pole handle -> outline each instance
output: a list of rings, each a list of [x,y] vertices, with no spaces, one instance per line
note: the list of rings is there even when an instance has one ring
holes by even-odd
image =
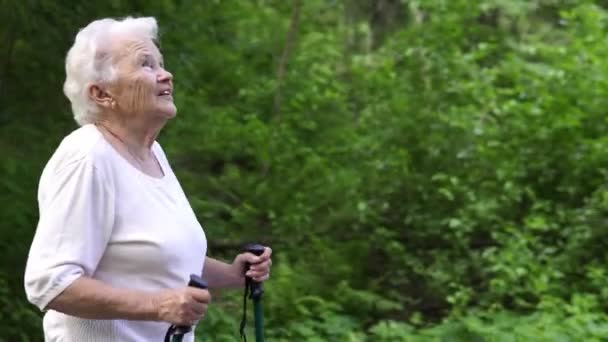
[[[241,339],[245,342],[247,342],[245,331],[247,316],[247,297],[253,300],[255,312],[256,334],[256,341],[263,341],[263,337],[259,339],[260,334],[264,334],[261,326],[262,322],[262,316],[261,299],[263,292],[262,283],[256,282],[251,278],[246,276],[245,290],[243,300],[243,314],[240,326],[240,331]],[[259,256],[264,253],[265,247],[259,244],[249,244],[243,247],[243,251]],[[245,272],[247,272],[251,266],[248,262],[245,268]]]
[[[250,298],[254,300],[259,300],[263,293],[263,288],[261,283],[255,281],[249,277],[246,277],[247,281],[250,285]],[[251,253],[257,256],[262,255],[265,249],[264,245],[258,244],[249,244],[245,246],[244,251]],[[249,270],[250,265],[248,263],[245,271]]]
[[[190,276],[190,280],[188,284],[188,286],[195,287],[201,289],[206,289],[209,287],[208,286],[207,282],[203,280],[200,276],[195,274],[191,274]]]
[[[265,249],[265,248],[263,245],[259,244],[249,244],[245,246],[244,251],[247,252],[251,253],[257,256],[258,256],[262,255]]]
[[[205,281],[199,276],[195,274],[191,274],[190,277],[190,281],[188,282],[188,286],[197,288],[202,289],[207,289],[208,285],[206,281]],[[191,331],[193,327],[189,326],[177,326],[175,330],[176,335],[177,334],[185,334]]]

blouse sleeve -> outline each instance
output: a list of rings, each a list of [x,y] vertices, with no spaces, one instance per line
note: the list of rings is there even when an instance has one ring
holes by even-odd
[[[44,311],[49,302],[61,293],[75,280],[81,276],[92,276],[102,256],[110,238],[114,221],[114,195],[99,172],[87,157],[62,166],[60,170],[42,174],[39,195],[40,216],[27,261],[24,279],[26,293],[29,301]]]

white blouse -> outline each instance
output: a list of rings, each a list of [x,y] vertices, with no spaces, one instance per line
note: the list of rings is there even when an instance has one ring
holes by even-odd
[[[78,277],[85,276],[99,280],[117,288],[151,291],[186,286],[191,273],[201,275],[207,248],[206,237],[192,209],[159,144],[155,142],[152,149],[162,168],[164,175],[161,179],[144,174],[125,160],[104,138],[94,125],[85,125],[66,136],[45,167],[40,180],[38,196],[40,218],[30,250],[25,273],[25,288],[29,301],[42,310],[58,295]],[[50,342],[162,341],[169,324],[163,322],[84,319],[49,310],[45,314],[43,322],[45,341]],[[193,334],[187,334],[183,341],[194,341]]]

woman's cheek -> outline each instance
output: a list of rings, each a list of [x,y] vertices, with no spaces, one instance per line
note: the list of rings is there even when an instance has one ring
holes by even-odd
[[[151,95],[153,94],[153,90],[149,87],[145,81],[141,79],[136,79],[132,84],[132,94],[130,106],[130,112],[137,113],[143,113],[149,104],[149,102],[153,100]]]

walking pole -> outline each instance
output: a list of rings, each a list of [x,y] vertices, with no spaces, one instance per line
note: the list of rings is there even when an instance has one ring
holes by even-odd
[[[171,325],[167,332],[165,336],[164,342],[181,342],[185,334],[191,332],[192,328],[191,326],[179,326]],[[201,289],[207,289],[208,287],[207,283],[199,276],[195,274],[190,274],[190,280],[188,286],[195,287]]]
[[[246,342],[246,336],[244,330],[246,322],[246,299],[248,293],[253,302],[254,308],[254,322],[256,342],[264,342],[263,325],[263,313],[261,300],[264,291],[261,283],[254,281],[251,277],[246,277],[243,318],[241,322],[241,326],[240,330],[242,339]],[[259,257],[264,251],[264,246],[257,244],[253,244],[245,246],[245,251],[253,254]]]

